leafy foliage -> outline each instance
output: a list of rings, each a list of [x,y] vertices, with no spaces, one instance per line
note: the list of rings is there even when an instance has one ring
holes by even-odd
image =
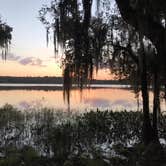
[[[60,45],[62,50],[61,50],[64,54],[63,64],[64,72],[63,71],[64,79],[64,87],[65,97],[66,95],[69,103],[69,90],[71,89],[72,83],[77,83],[80,88],[82,89],[84,85],[88,83],[92,79],[94,66],[98,70],[99,63],[102,59],[103,50],[106,40],[106,36],[108,28],[107,24],[105,24],[101,18],[95,18],[91,16],[92,0],[86,0],[82,1],[74,0],[53,0],[50,6],[51,7],[45,6],[39,11],[40,19],[46,27],[47,31],[47,42],[48,40],[48,34],[50,29],[52,29],[54,34],[54,39],[55,51],[56,53]],[[48,14],[52,15],[50,21],[48,21]]]
[[[5,58],[6,58],[6,54],[8,50],[12,37],[11,32],[12,32],[12,28],[5,23],[3,22],[2,21],[0,17],[0,49],[2,49],[2,57]]]
[[[53,0],[50,7],[45,7],[41,9],[40,14],[41,21],[47,26],[47,30],[53,27],[54,35],[54,45],[56,46],[58,42],[63,48],[65,57],[63,62],[64,66],[64,95],[67,99],[69,104],[70,98],[70,90],[72,86],[72,83],[77,83],[82,90],[84,84],[87,84],[92,77],[94,68],[98,69],[100,63],[108,65],[118,78],[126,78],[135,81],[131,82],[136,86],[135,91],[138,92],[141,88],[143,101],[144,123],[144,142],[148,144],[150,142],[158,139],[157,132],[157,115],[160,109],[160,95],[161,85],[165,84],[165,55],[166,51],[165,46],[165,24],[166,20],[165,13],[165,4],[164,0],[160,0],[163,4],[162,8],[160,3],[147,0],[143,1],[143,0],[134,1],[128,0],[124,1],[120,0],[116,0],[117,6],[119,8],[114,7],[114,11],[110,11],[111,2],[109,0],[105,1],[101,0],[96,1],[97,10],[97,22],[93,24],[92,10],[93,0],[58,0]],[[153,85],[154,98],[153,105],[153,128],[151,125],[151,121],[149,117],[149,105],[148,86]],[[51,17],[54,23],[50,24],[46,16],[47,13],[51,13]]]
[[[77,83],[80,88],[89,83],[93,75],[94,69],[98,70],[99,67],[107,67],[111,69],[112,73],[114,73],[117,79],[131,79],[133,85],[140,85],[140,80],[141,65],[140,58],[140,50],[144,49],[144,52],[148,58],[148,73],[149,83],[151,80],[151,76],[154,66],[155,49],[151,42],[146,38],[140,39],[139,33],[131,26],[124,21],[120,14],[116,5],[111,8],[111,3],[108,1],[97,1],[97,16],[91,16],[93,3],[90,1],[85,2],[90,6],[84,8],[84,1],[70,0],[72,1],[58,0],[53,0],[50,6],[44,6],[39,12],[41,22],[46,26],[47,32],[47,42],[49,38],[48,35],[51,29],[54,33],[54,38],[55,52],[61,46],[64,57],[62,64],[64,71],[64,94],[69,103],[70,92],[69,92],[73,84]],[[141,42],[143,42],[143,48],[141,48]],[[138,86],[135,86],[137,91]]]

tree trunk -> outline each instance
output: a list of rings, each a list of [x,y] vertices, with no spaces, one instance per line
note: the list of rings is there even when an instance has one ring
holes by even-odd
[[[153,127],[156,140],[158,140],[158,124],[157,126],[158,120],[158,114],[160,110],[160,105],[159,92],[160,94],[159,88],[160,84],[159,86],[159,79],[158,70],[156,66],[154,74],[154,87],[153,92],[154,96],[153,101]]]
[[[164,94],[165,104],[166,102],[166,84],[164,84]]]
[[[139,53],[141,53],[141,87],[143,103],[143,141],[145,145],[147,145],[153,141],[154,139],[154,134],[150,119],[149,110],[149,98],[148,91],[147,74],[147,70],[146,57],[144,51],[145,50],[143,50]],[[143,49],[143,45],[142,44],[142,49]]]

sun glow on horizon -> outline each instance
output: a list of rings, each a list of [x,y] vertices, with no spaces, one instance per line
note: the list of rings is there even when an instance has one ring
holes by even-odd
[[[51,76],[62,76],[63,70],[61,67],[61,66],[60,62],[56,62],[55,59],[52,59],[45,62],[40,62],[40,60],[38,59],[34,59],[37,60],[33,62],[31,59],[32,58],[26,58],[24,59],[19,61],[9,60],[3,61],[5,60],[0,60],[0,64],[1,68],[0,72],[0,76],[19,76],[23,77],[32,76],[36,77]],[[102,80],[110,80],[115,79],[112,77],[114,76],[110,74],[110,70],[108,69],[100,69],[97,74],[94,70],[94,74],[93,78],[95,79]]]
[[[26,64],[28,65],[23,65],[16,62],[9,61],[5,62],[2,62],[1,60],[0,64],[1,68],[0,73],[1,76],[62,76],[62,71],[59,65],[60,64],[58,64],[54,62],[50,62],[44,66],[36,66],[32,64],[33,65]]]

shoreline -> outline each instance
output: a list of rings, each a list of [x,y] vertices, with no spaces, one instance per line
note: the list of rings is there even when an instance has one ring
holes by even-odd
[[[20,83],[15,84],[11,83],[5,84],[0,83],[0,90],[25,90],[23,89],[28,90],[63,90],[63,84],[26,84],[28,83],[24,84]],[[109,84],[91,84],[90,86],[86,86],[82,89],[117,89],[115,88],[122,89],[132,89],[132,86],[128,85]],[[80,88],[76,86],[78,85],[74,85],[72,88],[72,90],[78,89]]]

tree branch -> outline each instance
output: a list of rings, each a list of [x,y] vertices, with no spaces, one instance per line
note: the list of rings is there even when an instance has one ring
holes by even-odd
[[[133,8],[130,3],[130,0],[116,0],[118,6],[121,14],[124,20],[129,24],[135,28],[140,34],[145,36],[152,41],[152,42],[155,46],[162,42],[160,41],[163,40],[164,42],[165,34],[165,29],[159,22],[155,21],[151,14],[148,13],[150,12],[144,12],[144,10],[141,10],[140,9],[141,6],[138,7],[140,8]],[[143,9],[144,9],[145,6],[142,6]],[[145,9],[146,11],[146,8]]]
[[[112,44],[112,46],[116,49],[120,50],[124,50],[124,51],[128,52],[133,61],[138,65],[139,63],[138,57],[134,54],[130,47],[126,47],[118,45]]]

